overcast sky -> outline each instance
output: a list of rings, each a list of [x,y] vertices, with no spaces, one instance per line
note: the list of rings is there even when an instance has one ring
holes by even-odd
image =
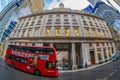
[[[50,0],[52,2],[47,2],[47,7],[46,5],[45,9],[51,9],[59,6],[59,3],[62,1],[67,9],[68,8],[76,9],[80,10],[88,6],[89,4],[90,3],[86,0]],[[120,7],[112,0],[109,1],[116,7],[116,8],[120,10]],[[105,2],[107,1],[105,0],[101,0]],[[47,1],[49,0],[47,0],[45,0]]]

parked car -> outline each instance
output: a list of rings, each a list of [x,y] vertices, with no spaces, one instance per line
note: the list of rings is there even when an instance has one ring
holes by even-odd
[[[114,61],[120,59],[120,52],[115,53],[117,54],[112,55],[111,59]]]

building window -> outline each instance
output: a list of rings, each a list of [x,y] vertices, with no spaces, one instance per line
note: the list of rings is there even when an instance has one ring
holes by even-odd
[[[72,21],[73,24],[77,24],[77,22],[74,18]]]
[[[55,31],[55,36],[60,36],[60,28],[56,28]]]
[[[90,48],[93,47],[91,42],[90,44],[89,42],[89,46]]]
[[[22,28],[24,24],[22,23],[20,27],[21,28]]]
[[[25,30],[23,30],[21,37],[24,37],[25,33]]]
[[[56,15],[56,18],[59,19],[60,19],[60,15]]]
[[[104,30],[103,33],[106,38],[106,34]]]
[[[38,20],[37,25],[41,25],[41,20]]]
[[[42,16],[39,16],[39,19],[42,19]]]
[[[84,19],[84,16],[81,16],[82,19]]]
[[[90,30],[88,29],[86,29],[86,36],[89,37],[90,37]]]
[[[79,28],[74,28],[74,32],[75,36],[79,36]]]
[[[68,19],[64,19],[64,24],[69,24],[69,23]]]
[[[104,46],[104,43],[101,44]]]
[[[30,19],[32,18],[28,18],[28,21],[32,20]]]
[[[33,17],[33,20],[37,19],[35,18],[37,17]]]
[[[16,29],[19,28],[19,23],[16,28]]]
[[[100,30],[98,30],[99,37],[102,37],[102,31]]]
[[[99,47],[99,43],[96,43],[96,46]]]
[[[69,28],[65,28],[65,36],[70,36],[70,29]]]
[[[29,31],[28,29],[27,37],[31,37],[30,36],[32,32],[31,28]]]
[[[28,23],[29,25],[28,21],[25,26],[26,27],[28,27]]]
[[[45,36],[50,36],[50,28],[47,28],[45,34]]]
[[[101,51],[99,50],[97,51],[98,55],[98,60],[102,60],[101,53]]]
[[[93,29],[93,36],[96,37],[97,35],[95,29]]]
[[[56,23],[54,24],[60,24],[60,19],[56,19]]]
[[[35,22],[33,21],[31,24],[31,26],[33,26]]]
[[[109,33],[110,32],[106,31],[107,37],[109,37]]]
[[[110,58],[111,57],[110,50],[110,48],[108,48],[108,53]]]
[[[84,25],[88,25],[86,21],[83,21],[83,23]]]
[[[63,17],[68,19],[68,15],[63,15],[65,16]]]
[[[93,26],[92,22],[89,22],[91,27],[92,26]]]
[[[90,21],[90,17],[86,17],[89,19]]]
[[[72,18],[75,18],[75,15],[72,15]]]
[[[24,23],[26,19],[23,19],[23,21]]]
[[[35,28],[34,36],[38,36],[38,31],[40,30],[36,29]]]
[[[15,37],[17,33],[17,31],[14,31],[13,37],[14,36]]]
[[[17,37],[19,37],[20,33],[20,31],[17,32]]]
[[[49,18],[52,18],[52,15],[49,15]]]
[[[106,50],[106,49],[103,50],[104,54],[104,58],[107,59]]]
[[[48,19],[47,25],[48,24],[52,24],[52,19]]]
[[[95,21],[95,26],[98,27],[99,27],[97,23]]]

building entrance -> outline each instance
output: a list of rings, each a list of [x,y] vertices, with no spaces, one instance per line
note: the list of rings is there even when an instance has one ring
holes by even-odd
[[[66,70],[69,69],[69,56],[68,51],[57,51],[57,63],[58,69]]]
[[[57,43],[59,44],[54,44],[55,49],[56,47],[57,57],[57,66],[59,70],[66,70],[70,69],[71,61],[71,56],[70,58],[71,53],[70,55],[71,51],[70,53],[71,49],[71,45],[69,44],[61,44]]]
[[[90,52],[91,64],[95,64],[95,60],[94,51],[90,51]]]

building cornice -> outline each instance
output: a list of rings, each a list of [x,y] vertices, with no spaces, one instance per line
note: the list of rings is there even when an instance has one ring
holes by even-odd
[[[62,37],[24,37],[20,38],[22,37],[18,38],[10,38],[10,40],[54,40],[52,41],[57,40],[93,40],[102,41],[109,40],[113,41],[113,38],[99,37],[64,37],[60,36]]]
[[[64,9],[62,10],[61,8],[59,11],[59,7],[57,11],[55,10],[47,10],[39,12],[33,13],[29,15],[18,18],[20,19],[18,20],[31,17],[42,15],[46,15],[57,14],[73,14],[78,15],[89,16],[97,18],[104,20],[102,17],[99,17],[93,14],[83,12],[78,10]],[[67,12],[67,10],[68,10],[68,11]]]

